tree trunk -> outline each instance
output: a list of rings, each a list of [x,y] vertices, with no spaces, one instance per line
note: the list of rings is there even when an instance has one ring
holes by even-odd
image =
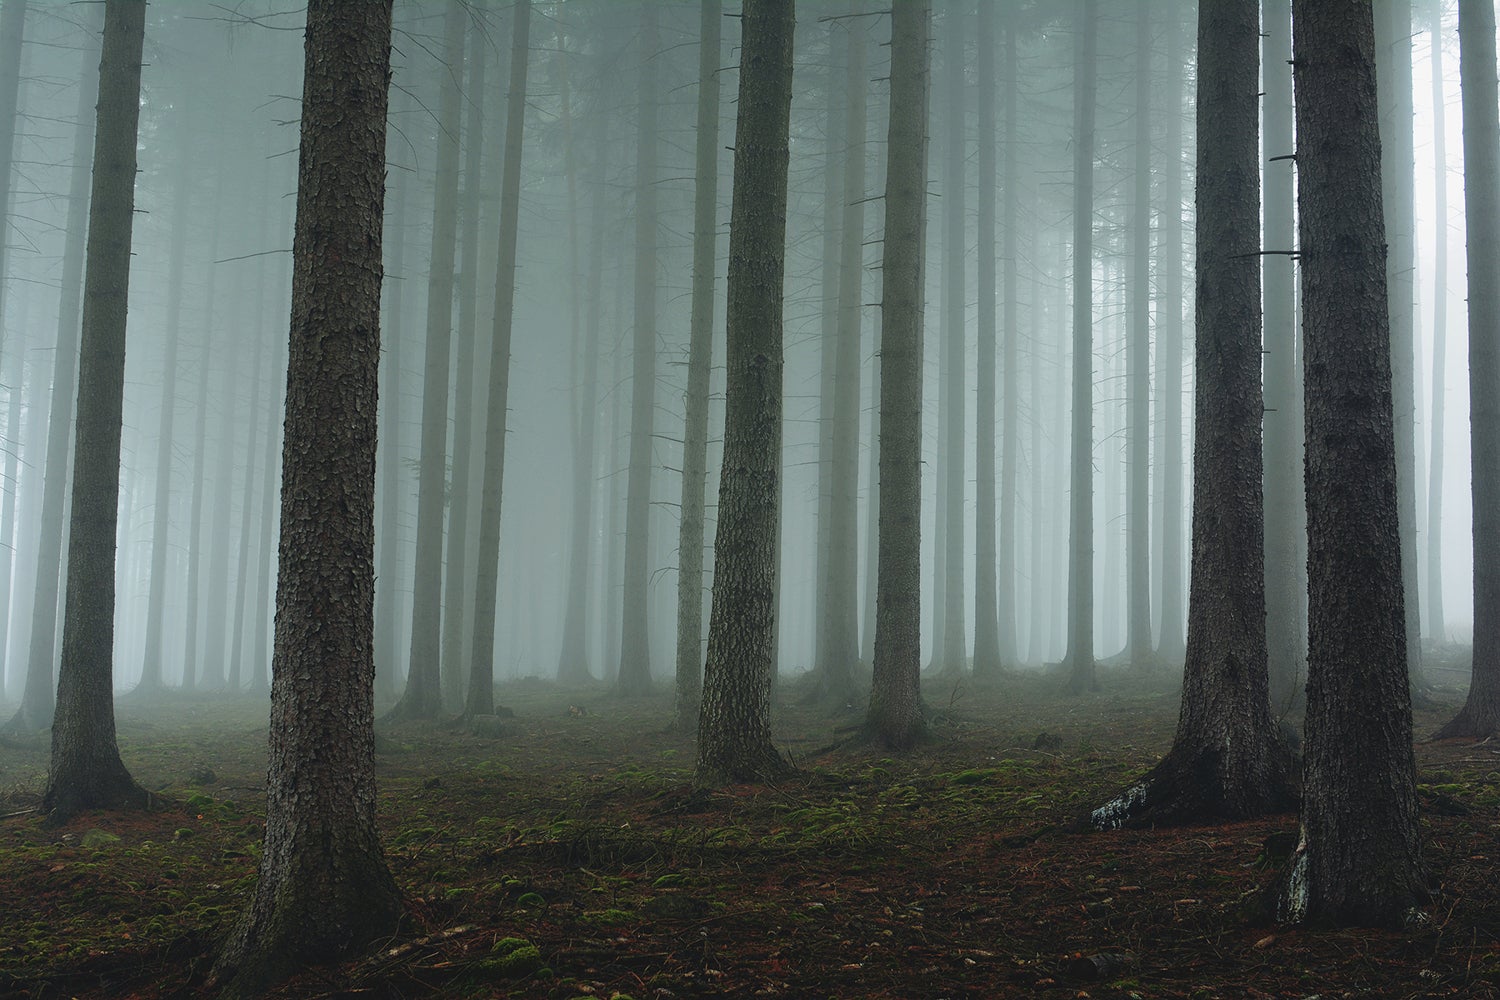
[[[89,17],[78,88],[62,265],[62,276],[45,456],[42,466],[44,479],[38,534],[32,622],[20,708],[0,731],[33,732],[51,727],[55,700],[54,669],[56,662],[57,625],[73,425],[71,418],[76,398],[81,300],[91,181],[90,166],[94,136],[94,107],[98,92],[97,15]]]
[[[246,409],[245,473],[241,503],[236,581],[232,607],[233,622],[229,652],[228,689],[231,694],[239,694],[243,689],[246,677],[244,636],[248,591],[252,577],[251,566],[254,555],[251,545],[252,513],[256,489],[256,453],[258,449],[259,418],[258,405],[263,394],[261,373],[266,332],[263,322],[256,322],[254,329],[255,342],[252,354],[249,393]],[[265,297],[262,284],[257,290],[257,299],[263,302]],[[261,478],[271,478],[267,469]]]
[[[658,14],[655,5],[646,5],[639,43],[638,139],[636,172],[633,370],[625,534],[621,652],[615,690],[622,696],[642,696],[651,690],[648,598],[650,589],[649,528],[652,479],[656,365],[657,192]]]
[[[1263,220],[1266,255],[1261,258],[1264,294],[1265,575],[1266,623],[1271,705],[1281,715],[1301,699],[1305,666],[1305,623],[1302,607],[1306,573],[1297,514],[1303,503],[1300,412],[1296,402],[1299,389],[1296,365],[1295,278],[1292,251],[1295,247],[1293,199],[1294,163],[1290,0],[1263,0],[1264,143],[1267,160],[1263,168],[1265,190]]]
[[[465,9],[459,0],[446,0],[437,138],[437,161],[426,312],[415,567],[410,651],[406,690],[389,715],[394,719],[434,719],[443,712],[440,672],[441,644],[443,544],[447,463],[446,451],[456,249],[461,110],[458,80],[462,74]]]
[[[1150,465],[1151,161],[1150,100],[1151,25],[1149,0],[1140,0],[1137,12],[1134,151],[1130,230],[1131,249],[1127,268],[1129,281],[1126,357],[1127,380],[1126,429],[1127,655],[1132,669],[1141,670],[1152,665],[1152,644],[1150,585]]]
[[[1305,339],[1305,421],[1309,558],[1309,649],[1301,838],[1279,912],[1288,922],[1400,925],[1425,895],[1421,867],[1405,639],[1381,195],[1372,13],[1369,5],[1332,5],[1316,0],[1294,0],[1294,64],[1302,290]]]
[[[848,93],[840,93],[838,57],[840,47],[834,43],[841,29],[838,20],[828,20],[827,48],[828,52],[825,87],[821,262],[818,300],[820,315],[819,350],[817,506],[815,518],[813,619],[814,643],[814,673],[821,678],[832,653],[829,644],[829,556],[832,526],[832,485],[834,398],[838,376],[836,365],[838,338],[841,244],[839,231],[845,197],[842,166],[847,154],[843,131],[848,117],[840,104],[847,106]]]
[[[1414,687],[1425,687],[1421,665],[1420,595],[1417,551],[1415,354],[1414,349],[1415,277],[1414,143],[1411,52],[1412,26],[1410,0],[1387,0],[1374,4],[1375,14],[1380,116],[1382,201],[1385,209],[1387,283],[1390,293],[1391,354],[1401,548],[1408,670]]]
[[[471,497],[474,489],[476,328],[479,308],[478,256],[483,136],[483,100],[489,39],[479,29],[469,30],[469,65],[466,85],[468,114],[462,141],[464,157],[461,220],[462,270],[458,277],[458,313],[452,465],[443,596],[441,679],[444,702],[455,706],[463,702],[465,674],[473,659],[465,640],[473,640],[469,625],[474,599],[473,573],[466,559],[475,539],[469,534]]]
[[[1072,694],[1096,689],[1093,628],[1093,393],[1092,271],[1093,267],[1093,175],[1096,84],[1097,0],[1077,0],[1075,7],[1073,249],[1073,334],[1068,583],[1068,649],[1065,658],[1070,674],[1068,689]]]
[[[977,14],[978,140],[978,261],[976,431],[975,633],[973,663],[974,677],[993,677],[1001,668],[999,598],[997,592],[997,540],[995,446],[996,399],[996,246],[995,209],[997,190],[995,93],[996,89],[994,3],[980,3]],[[1009,535],[1009,527],[1001,523],[998,530],[1002,537]],[[1010,608],[1009,582],[1005,599]]]
[[[85,809],[146,806],[149,795],[134,782],[120,758],[116,742],[113,697],[113,647],[115,596],[115,553],[119,490],[125,343],[145,0],[111,0],[106,4],[84,289],[76,441],[78,460],[73,485],[62,655],[48,779],[41,806],[51,824],[60,824]]]
[[[727,288],[727,364],[725,438],[720,487],[712,604],[698,744],[697,781],[710,782],[766,780],[788,769],[772,743],[769,722],[772,674],[776,671],[775,608],[781,479],[782,315],[794,21],[792,0],[748,0],[744,3]]]
[[[675,707],[675,728],[687,733],[698,725],[703,679],[703,563],[709,391],[714,313],[714,275],[717,241],[717,175],[720,90],[720,26],[723,5],[717,0],[703,0],[700,9],[699,79],[696,131],[692,292],[680,510]]]
[[[942,335],[948,347],[941,402],[946,414],[947,433],[940,446],[946,452],[939,475],[946,473],[943,544],[944,548],[942,602],[934,605],[934,619],[942,615],[941,648],[934,649],[934,667],[952,675],[964,671],[967,661],[964,585],[965,490],[967,481],[965,460],[966,344],[966,263],[965,170],[966,144],[964,113],[966,84],[963,60],[963,5],[951,5],[946,12],[945,49],[947,123],[943,189],[944,243]]]
[[[9,226],[13,159],[14,141],[19,112],[20,75],[27,0],[6,0],[0,8],[0,232],[8,232]],[[6,239],[0,237],[0,318],[5,315],[7,259]],[[4,330],[0,327],[0,356],[9,351],[9,345],[4,344]]]
[[[529,48],[530,1],[522,0],[512,8],[512,44],[501,187],[499,249],[497,259],[489,392],[487,408],[473,644],[473,659],[464,711],[467,717],[493,715],[494,645],[507,419],[509,368],[515,293],[516,256]]]
[[[1500,731],[1500,401],[1494,387],[1500,383],[1500,124],[1500,104],[1497,100],[1494,4],[1488,0],[1459,0],[1460,76],[1463,101],[1463,142],[1468,271],[1469,365],[1474,629],[1470,688],[1463,709],[1436,734],[1440,738],[1463,736],[1486,737]]]
[[[211,977],[231,996],[257,995],[302,965],[341,957],[393,934],[401,914],[401,899],[382,857],[375,812],[373,700],[374,512],[382,229],[391,3],[349,5],[334,0],[309,3],[294,262],[265,841],[255,893],[220,953]]]
[[[851,707],[856,696],[855,669],[860,659],[858,619],[858,530],[860,381],[862,377],[861,323],[864,269],[866,114],[865,19],[853,18],[843,23],[847,41],[843,167],[837,337],[833,399],[831,490],[827,586],[824,623],[826,659],[819,663],[821,697],[826,707],[839,712]]]
[[[1433,641],[1441,646],[1447,639],[1442,581],[1442,531],[1444,448],[1444,423],[1449,219],[1447,197],[1448,172],[1446,144],[1443,50],[1443,0],[1432,0],[1430,14],[1433,23],[1431,39],[1433,149],[1434,167],[1434,279],[1432,369],[1427,526],[1428,573],[1425,594],[1427,605],[1427,631]]]
[[[271,653],[268,647],[272,622],[270,599],[276,586],[271,560],[278,522],[275,498],[280,479],[276,461],[281,429],[282,395],[277,390],[278,385],[285,386],[286,354],[287,337],[281,336],[281,322],[272,325],[275,339],[269,382],[271,394],[267,407],[265,434],[266,438],[261,481],[261,525],[259,535],[259,565],[255,615],[252,620],[254,632],[250,687],[253,692],[269,693]],[[279,267],[280,275],[275,302],[289,301],[290,267]]]
[[[1202,0],[1198,21],[1196,344],[1198,382],[1195,415],[1193,554],[1186,662],[1179,722],[1171,751],[1154,770],[1125,793],[1090,813],[1089,824],[1096,829],[1236,819],[1289,809],[1293,804],[1292,759],[1269,712],[1263,563],[1262,460],[1259,426],[1262,418],[1260,321],[1258,124],[1259,0]]]
[[[1174,12],[1167,31],[1168,90],[1164,100],[1166,131],[1159,232],[1158,302],[1162,304],[1158,316],[1158,392],[1160,420],[1164,428],[1162,452],[1158,464],[1162,478],[1162,553],[1160,626],[1156,654],[1157,661],[1167,665],[1181,662],[1184,656],[1183,515],[1183,349],[1182,326],[1183,279],[1182,196],[1182,104],[1186,62],[1182,52],[1181,18]]]
[[[893,748],[910,748],[926,732],[920,694],[920,578],[923,248],[925,232],[926,165],[930,0],[912,0],[896,5],[892,13],[890,111],[886,169],[880,381],[880,471],[878,581],[874,668],[867,729],[874,741]]]

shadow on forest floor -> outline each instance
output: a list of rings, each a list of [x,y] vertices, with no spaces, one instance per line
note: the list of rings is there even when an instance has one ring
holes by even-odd
[[[383,729],[378,756],[382,827],[391,868],[410,905],[409,932],[365,960],[301,975],[275,996],[717,997],[721,996],[1157,998],[1490,996],[1500,992],[1500,902],[1493,877],[1500,854],[1500,745],[1419,743],[1426,851],[1437,891],[1429,925],[1412,933],[1286,931],[1257,921],[1251,901],[1274,874],[1267,839],[1295,830],[1295,816],[1180,830],[1081,835],[1062,831],[1068,821],[1145,772],[1167,748],[1176,718],[1176,684],[1107,673],[1103,694],[1069,699],[1038,675],[926,691],[940,718],[936,741],[904,758],[841,744],[841,720],[802,710],[791,693],[777,717],[777,739],[802,770],[782,785],[692,789],[693,740],[669,733],[670,699],[617,702],[603,692],[532,682],[504,684],[496,695],[516,712],[497,739],[412,725]],[[216,941],[251,889],[262,835],[265,702],[221,702],[202,696],[155,709],[121,706],[121,751],[139,780],[175,802],[154,814],[91,814],[50,832],[32,815],[11,815],[0,827],[0,996],[195,997]],[[20,812],[42,789],[46,740],[0,750],[0,813]],[[1427,735],[1457,708],[1458,692],[1441,689],[1438,707],[1418,714],[1417,732]]]

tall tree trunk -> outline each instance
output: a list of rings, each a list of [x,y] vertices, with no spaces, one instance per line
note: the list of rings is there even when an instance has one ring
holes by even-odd
[[[287,363],[287,338],[282,335],[282,325],[279,321],[272,328],[275,344],[272,356],[269,382],[271,393],[267,408],[265,433],[266,441],[262,465],[258,580],[255,615],[252,619],[253,633],[250,686],[253,693],[269,693],[271,653],[268,647],[272,623],[270,599],[276,586],[276,579],[271,567],[272,541],[276,536],[278,513],[275,498],[280,479],[276,458],[282,425],[282,393],[277,390],[278,385],[285,386],[284,375]],[[289,301],[290,268],[281,265],[275,302]]]
[[[400,896],[382,857],[375,817],[373,694],[374,517],[382,227],[391,4],[312,0],[308,7],[291,323],[265,840],[255,892],[219,954],[212,978],[232,997],[256,995],[304,964],[341,957],[394,934],[401,912]]]
[[[1074,693],[1096,689],[1093,625],[1093,475],[1092,447],[1093,425],[1093,321],[1092,298],[1093,241],[1093,176],[1097,29],[1097,0],[1078,0],[1075,5],[1073,249],[1072,384],[1068,598],[1068,650],[1065,658],[1070,670],[1068,689]]]
[[[925,732],[920,692],[920,579],[923,249],[925,230],[927,104],[928,100],[930,0],[912,0],[895,5],[892,13],[890,103],[885,198],[880,384],[881,432],[879,446],[880,481],[877,613],[873,676],[867,728],[875,741],[894,748],[911,747]]]
[[[0,233],[8,232],[10,213],[10,194],[13,184],[11,180],[15,134],[19,111],[20,76],[25,19],[28,6],[27,0],[6,0],[0,8]],[[3,323],[6,306],[7,240],[0,237],[0,357],[11,350],[10,346],[4,342],[5,329]]]
[[[1126,433],[1127,442],[1126,527],[1127,553],[1127,654],[1132,668],[1139,670],[1151,665],[1152,643],[1150,588],[1150,346],[1151,164],[1150,97],[1151,34],[1150,2],[1141,0],[1137,12],[1134,152],[1130,229],[1131,249],[1128,266],[1129,298],[1126,355],[1127,381]]]
[[[1433,641],[1441,646],[1447,639],[1442,582],[1442,526],[1444,454],[1444,421],[1448,279],[1448,209],[1447,194],[1448,174],[1445,125],[1446,107],[1443,52],[1443,0],[1431,0],[1430,11],[1432,26],[1430,55],[1432,100],[1434,179],[1434,279],[1432,369],[1427,526],[1428,575],[1424,592],[1427,608],[1427,631]]]
[[[1500,401],[1494,387],[1500,384],[1500,124],[1500,103],[1497,98],[1494,4],[1488,0],[1459,0],[1460,75],[1463,103],[1463,144],[1468,267],[1469,365],[1474,623],[1471,680],[1465,706],[1436,736],[1440,738],[1463,736],[1485,737],[1500,731]]]
[[[179,134],[173,197],[173,217],[168,265],[166,339],[163,358],[156,447],[157,457],[153,519],[150,586],[140,688],[144,691],[157,691],[163,684],[163,653],[162,630],[166,599],[168,536],[170,528],[171,489],[176,391],[188,218],[191,212],[193,130],[191,117],[180,104],[177,113],[183,117],[177,124]]]
[[[263,394],[262,367],[266,332],[263,311],[254,328],[255,343],[252,353],[249,394],[246,407],[245,473],[241,503],[236,580],[232,605],[233,622],[229,652],[228,689],[231,694],[239,694],[243,689],[246,676],[244,631],[254,554],[251,547],[252,515],[257,484],[256,467],[257,437],[260,429],[258,407]],[[265,297],[262,283],[258,283],[257,298],[263,304]],[[262,478],[270,478],[269,469],[261,473]]]
[[[1261,258],[1264,292],[1265,575],[1267,645],[1271,704],[1279,715],[1300,699],[1305,665],[1305,623],[1302,609],[1305,571],[1297,512],[1303,504],[1300,412],[1296,402],[1299,389],[1296,365],[1295,281],[1294,268],[1293,154],[1294,149],[1291,59],[1291,0],[1263,0],[1264,146],[1267,158],[1263,171],[1265,190],[1263,219],[1266,254]]]
[[[108,0],[105,14],[83,307],[76,445],[79,458],[74,475],[62,654],[49,772],[41,806],[51,824],[60,824],[85,809],[146,806],[148,794],[136,784],[121,761],[116,742],[113,697],[113,638],[115,599],[115,552],[119,491],[125,342],[145,8],[145,0]]]
[[[38,534],[32,622],[20,708],[1,731],[35,732],[50,727],[54,709],[58,606],[61,587],[63,539],[66,514],[79,350],[79,330],[91,180],[90,167],[94,137],[94,108],[98,93],[97,31],[86,30],[81,58],[72,150],[59,303],[45,459],[42,464],[44,481]],[[89,30],[97,26],[98,14],[88,17]]]
[[[499,245],[497,261],[489,391],[487,409],[473,644],[473,658],[464,712],[468,717],[493,715],[494,647],[507,419],[509,367],[515,292],[516,254],[529,48],[530,1],[521,0],[513,7],[511,60],[508,87],[504,160],[502,168]]]
[[[697,780],[701,782],[765,780],[788,768],[772,743],[769,722],[772,675],[776,672],[775,607],[781,479],[782,315],[794,23],[793,0],[746,0],[744,5],[727,292],[726,419],[708,647],[698,745]]]
[[[686,394],[678,556],[679,561],[675,703],[675,729],[692,732],[697,726],[703,685],[703,563],[709,391],[714,313],[714,274],[717,240],[717,197],[721,2],[717,0],[703,0],[700,9],[699,82],[696,126],[694,227],[688,382]]]
[[[1259,427],[1262,418],[1260,321],[1258,130],[1259,0],[1202,0],[1198,19],[1196,346],[1198,381],[1195,414],[1193,557],[1186,660],[1180,716],[1173,746],[1164,759],[1140,782],[1089,815],[1090,826],[1101,829],[1240,818],[1284,810],[1293,805],[1292,758],[1269,711],[1263,562],[1262,461]]]
[[[650,589],[649,528],[652,476],[656,364],[657,193],[658,13],[655,5],[646,5],[639,42],[639,89],[635,208],[634,321],[632,390],[626,511],[621,651],[615,690],[624,697],[648,694],[651,686],[648,598]]]
[[[452,310],[457,242],[457,213],[461,116],[459,84],[462,74],[466,12],[460,0],[445,0],[442,88],[439,97],[436,173],[425,329],[426,333],[418,475],[417,528],[411,638],[406,689],[390,715],[396,719],[434,719],[443,712],[440,672],[441,644],[443,544],[447,464],[446,448],[453,317]]]
[[[463,137],[464,156],[461,219],[462,270],[458,277],[458,319],[455,380],[453,450],[443,596],[441,684],[444,702],[455,707],[464,701],[465,670],[473,660],[466,642],[473,640],[469,624],[474,598],[473,573],[466,558],[474,540],[469,533],[471,496],[474,490],[474,473],[476,332],[479,307],[478,257],[483,134],[483,99],[489,41],[478,28],[469,31],[469,63],[466,86],[468,112]]]
[[[843,23],[847,41],[843,167],[837,337],[833,402],[831,490],[827,587],[825,607],[826,659],[820,663],[820,694],[826,706],[841,711],[852,705],[855,696],[855,668],[859,662],[858,577],[859,417],[862,373],[861,322],[863,295],[864,202],[866,139],[865,19],[855,18]]]
[[[996,397],[996,252],[995,207],[997,192],[995,88],[996,90],[994,3],[980,3],[977,14],[978,138],[978,260],[976,436],[975,632],[973,670],[976,677],[992,677],[1001,669],[999,598],[997,594],[997,542],[995,446]],[[1001,537],[1010,534],[1003,522],[999,527]],[[1010,608],[1009,582],[1005,599]]]
[[[841,254],[840,226],[845,195],[843,188],[844,171],[840,169],[847,155],[843,131],[848,117],[841,105],[847,105],[848,93],[842,93],[838,81],[839,21],[828,20],[828,54],[825,90],[821,265],[819,283],[820,332],[819,339],[818,442],[817,505],[815,523],[814,614],[814,671],[821,676],[832,655],[828,628],[830,579],[829,551],[831,543],[834,397],[838,376],[836,366]]]
[[[198,666],[197,684],[214,689],[224,686],[227,640],[224,629],[229,605],[229,584],[231,576],[230,547],[236,428],[237,394],[242,343],[233,324],[226,323],[217,332],[223,354],[217,398],[221,409],[214,480],[214,497],[211,515],[205,612],[202,622],[204,629],[204,655]],[[235,308],[243,301],[244,277],[237,271],[231,280],[229,299]]]
[[[1294,66],[1302,294],[1306,351],[1305,384],[1309,561],[1309,646],[1301,836],[1280,906],[1281,917],[1291,922],[1399,926],[1425,897],[1420,850],[1405,637],[1388,317],[1372,11],[1370,5],[1332,5],[1316,0],[1294,0]]]
[[[966,140],[964,114],[966,85],[963,54],[963,6],[953,5],[946,12],[945,49],[947,122],[944,183],[944,243],[942,335],[948,346],[948,363],[942,374],[944,389],[940,400],[946,414],[947,435],[940,445],[945,451],[945,459],[940,468],[946,475],[944,530],[942,541],[944,548],[942,603],[934,606],[934,620],[942,615],[941,650],[935,649],[935,666],[946,672],[960,672],[966,667],[967,653],[964,589],[965,488],[967,483],[965,457],[966,347],[966,254],[965,177]]]
[[[1182,203],[1182,161],[1183,141],[1181,125],[1186,61],[1183,56],[1181,18],[1174,8],[1167,30],[1168,89],[1164,99],[1166,131],[1159,232],[1158,302],[1163,305],[1158,314],[1158,358],[1157,377],[1160,420],[1164,428],[1162,453],[1157,464],[1162,476],[1162,552],[1160,625],[1155,659],[1164,664],[1180,663],[1184,657],[1183,514],[1184,509],[1182,281],[1183,271]]]
[[[1415,350],[1414,345],[1415,273],[1414,143],[1411,52],[1412,25],[1410,0],[1388,0],[1374,4],[1380,101],[1381,177],[1388,248],[1386,258],[1387,282],[1390,293],[1391,352],[1402,567],[1408,667],[1414,686],[1422,687],[1420,601],[1417,551]]]

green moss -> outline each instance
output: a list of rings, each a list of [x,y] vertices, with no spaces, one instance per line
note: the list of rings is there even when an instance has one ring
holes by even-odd
[[[633,923],[638,919],[633,912],[616,908],[610,908],[605,910],[595,911],[586,911],[578,918],[583,922],[598,925],[620,925]]]
[[[81,845],[86,848],[96,849],[117,843],[121,840],[118,836],[103,830],[95,828],[84,833],[81,840]]]
[[[539,949],[532,943],[522,938],[506,937],[495,942],[491,949],[491,956],[477,963],[475,971],[488,978],[520,978],[541,972],[543,965]]]
[[[517,898],[516,904],[521,907],[531,908],[545,906],[545,899],[539,894],[534,892],[528,892]]]

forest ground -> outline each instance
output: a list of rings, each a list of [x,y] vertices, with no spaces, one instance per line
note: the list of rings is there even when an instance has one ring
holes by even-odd
[[[1210,827],[1086,835],[1067,831],[1070,821],[1141,775],[1167,748],[1176,719],[1176,679],[1104,672],[1102,694],[1067,699],[1056,677],[1027,673],[987,687],[924,678],[924,695],[936,716],[933,742],[905,756],[848,743],[855,716],[832,717],[796,705],[796,684],[784,685],[775,733],[800,770],[780,785],[694,790],[692,739],[668,732],[669,699],[620,702],[604,692],[528,680],[500,686],[498,698],[516,713],[496,739],[457,728],[381,727],[378,754],[381,826],[391,868],[409,903],[409,923],[370,958],[307,973],[280,988],[276,997],[499,996],[537,998],[809,997],[1290,998],[1500,997],[1500,744],[1418,743],[1425,848],[1435,890],[1427,923],[1409,932],[1285,930],[1268,923],[1260,903],[1296,833],[1294,815]],[[46,768],[46,742],[0,745],[0,998],[199,996],[215,942],[248,896],[262,834],[265,702],[200,695],[149,708],[120,703],[121,752],[138,778],[169,801],[151,814],[88,814],[58,830],[44,830],[33,812]],[[1416,719],[1422,737],[1451,715],[1460,692],[1443,688]],[[1462,671],[1434,672],[1439,681],[1463,682]],[[1448,650],[1451,666],[1467,663],[1464,650]]]

